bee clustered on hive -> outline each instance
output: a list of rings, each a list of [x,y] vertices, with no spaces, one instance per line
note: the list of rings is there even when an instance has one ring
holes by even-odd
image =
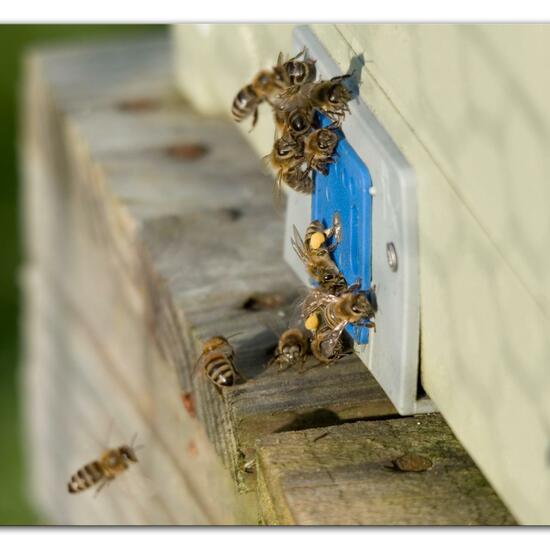
[[[232,106],[232,115],[238,123],[252,115],[252,129],[256,125],[259,105],[265,102],[271,106],[275,123],[275,138],[272,151],[266,158],[277,172],[276,186],[279,191],[283,183],[301,193],[313,193],[313,171],[326,175],[334,159],[339,137],[338,131],[349,109],[348,104],[352,96],[343,83],[351,74],[345,74],[326,80],[317,80],[316,61],[306,58],[305,49],[286,61],[280,52],[276,65],[269,70],[261,70],[235,96]],[[360,290],[360,280],[350,286],[331,257],[331,253],[340,241],[341,229],[339,219],[336,215],[332,227],[327,228],[318,220],[311,221],[303,240],[295,226],[291,243],[309,275],[317,284],[307,295],[300,305],[301,326],[288,328],[280,335],[275,351],[267,366],[276,365],[281,369],[297,366],[301,369],[312,356],[320,364],[331,364],[350,352],[343,337],[343,331],[350,324],[359,327],[375,328],[374,318],[377,309],[374,288],[364,291]],[[225,338],[219,336],[207,341],[197,364],[219,389],[235,384],[239,376],[234,364],[234,351]],[[327,127],[321,127],[320,115],[331,121]],[[208,344],[213,341],[220,344],[213,347]]]
[[[277,173],[277,192],[283,183],[298,192],[312,193],[314,185],[312,176],[314,171],[326,175],[330,164],[334,161],[335,150],[339,139],[337,131],[349,110],[348,104],[352,95],[342,82],[352,75],[348,74],[341,75],[328,80],[316,80],[317,72],[314,60],[305,59],[305,49],[285,62],[281,52],[274,67],[270,70],[263,70],[256,74],[252,81],[241,89],[235,97],[232,106],[232,113],[235,120],[239,123],[253,114],[252,129],[255,125],[258,117],[258,106],[265,101],[272,107],[275,124],[275,138],[272,150],[265,158]],[[325,128],[321,127],[319,114],[330,120],[330,125]]]

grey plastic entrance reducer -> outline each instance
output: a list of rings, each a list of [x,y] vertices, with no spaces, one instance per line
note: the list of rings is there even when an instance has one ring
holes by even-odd
[[[405,415],[435,411],[434,403],[428,398],[419,396],[419,292],[418,259],[418,235],[415,174],[388,134],[360,98],[355,98],[349,103],[350,111],[341,127],[346,139],[368,168],[372,181],[370,192],[372,196],[372,282],[376,287],[378,310],[376,317],[376,332],[370,330],[368,346],[355,345],[355,351],[380,384],[400,414]],[[293,224],[303,234],[311,219],[311,196],[298,193],[287,188],[287,210],[285,228],[285,259],[306,285],[310,282],[303,266],[290,245]],[[345,73],[348,67],[338,67],[308,26],[300,26],[294,30],[294,45],[296,53],[306,46],[307,56],[316,60],[318,78],[327,79]]]

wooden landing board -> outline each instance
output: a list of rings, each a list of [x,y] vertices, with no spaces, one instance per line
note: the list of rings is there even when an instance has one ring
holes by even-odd
[[[259,499],[263,521],[270,524],[329,525],[514,525],[514,520],[454,436],[439,414],[432,414],[415,417],[355,423],[267,436],[257,442]],[[403,459],[397,463],[409,471],[403,471],[392,462],[408,455],[408,463]],[[426,471],[410,471],[427,467]]]

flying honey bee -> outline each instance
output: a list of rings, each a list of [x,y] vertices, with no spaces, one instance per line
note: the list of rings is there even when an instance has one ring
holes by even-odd
[[[340,126],[346,114],[349,110],[348,104],[352,97],[351,93],[341,82],[351,76],[350,74],[344,74],[325,81],[311,82],[301,85],[291,86],[278,93],[274,102],[275,107],[281,111],[290,112],[300,109],[315,110],[328,117],[336,126]]]
[[[316,75],[315,62],[311,60],[298,61],[299,57],[305,53],[305,49],[284,63],[282,53],[280,53],[276,65],[270,70],[263,70],[258,72],[250,83],[239,90],[232,103],[232,114],[236,122],[241,122],[249,116],[253,115],[252,129],[256,126],[258,115],[258,107],[264,100],[271,104],[279,93],[290,86],[299,85],[313,81]]]
[[[249,116],[253,115],[252,130],[257,122],[259,105],[264,101],[270,101],[275,94],[282,89],[281,85],[275,78],[273,71],[264,70],[257,73],[251,83],[245,86],[238,92],[233,101],[232,106],[232,114],[236,122],[241,122]]]
[[[304,144],[304,157],[309,170],[313,169],[325,175],[328,173],[327,165],[334,162],[334,152],[338,141],[338,137],[335,131],[330,128],[321,128],[315,130],[305,137]]]
[[[321,316],[320,329],[315,330],[315,336],[323,342],[324,347],[323,354],[330,357],[335,351],[343,331],[349,323],[359,327],[375,328],[376,324],[371,320],[375,316],[377,308],[374,288],[364,291],[359,291],[360,283],[356,282],[338,295],[334,295],[319,288],[312,289],[302,304],[302,314],[304,318],[309,319],[316,314]],[[315,346],[312,341],[312,353]]]
[[[202,369],[209,380],[213,383],[220,389],[234,385],[239,377],[234,365],[234,350],[232,346],[226,338],[222,336],[215,336],[204,342],[202,352],[195,366],[196,371]]]
[[[320,288],[325,291],[334,294],[338,294],[347,288],[347,282],[330,256],[337,243],[326,245],[327,239],[335,235],[338,242],[340,235],[340,225],[337,217],[335,217],[332,228],[326,230],[319,220],[312,221],[306,230],[304,243],[295,225],[293,229],[294,236],[291,239],[291,243],[295,252],[304,264],[309,275],[318,283]]]
[[[268,366],[275,363],[279,365],[279,369],[281,370],[298,365],[302,368],[309,353],[309,339],[300,329],[294,328],[290,328],[281,334],[274,356],[269,363]]]
[[[81,468],[73,475],[68,483],[68,492],[72,494],[81,492],[97,484],[96,496],[100,490],[122,473],[129,468],[130,464],[138,462],[135,448],[133,442],[129,445],[124,445],[107,450],[103,453],[98,460],[90,462]]]

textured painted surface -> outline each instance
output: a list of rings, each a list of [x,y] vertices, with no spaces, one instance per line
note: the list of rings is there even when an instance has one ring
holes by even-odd
[[[373,26],[366,30],[359,26],[318,29],[323,40],[332,40],[333,51],[342,61],[360,50],[368,61],[363,77],[365,100],[382,120],[417,172],[419,189],[420,255],[423,384],[457,434],[521,522],[549,523],[550,471],[547,458],[550,438],[550,403],[547,398],[550,382],[547,301],[548,267],[544,243],[548,241],[548,220],[539,207],[550,199],[545,174],[550,167],[547,154],[550,111],[540,96],[548,90],[547,77],[541,75],[543,44],[550,42],[550,27],[538,26]]]

